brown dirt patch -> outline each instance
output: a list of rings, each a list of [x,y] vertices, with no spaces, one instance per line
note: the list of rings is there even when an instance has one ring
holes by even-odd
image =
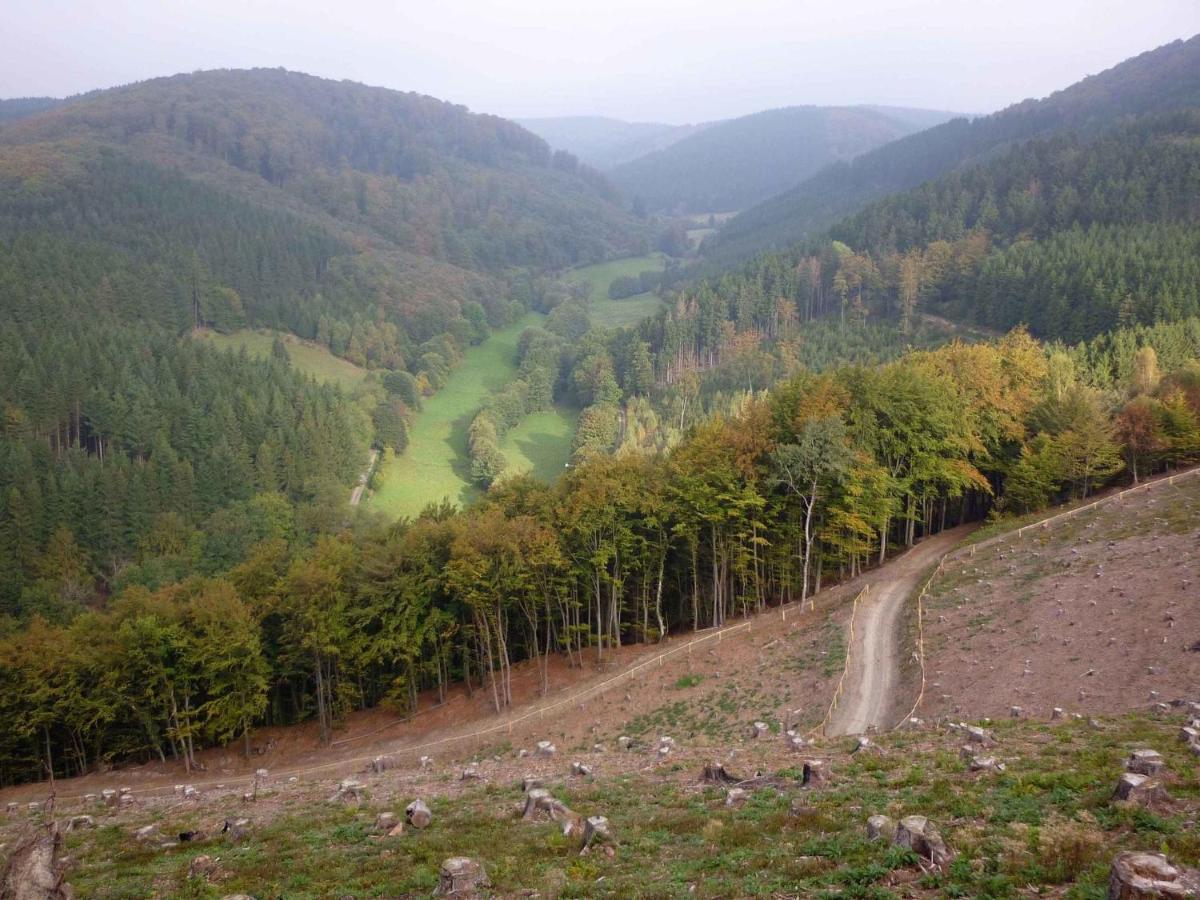
[[[922,715],[1005,716],[1015,704],[1031,715],[1048,716],[1054,706],[1079,714],[1118,713],[1180,698],[1200,699],[1200,652],[1190,650],[1200,639],[1200,479],[1192,478],[1118,500],[1046,528],[1032,528],[948,562],[944,575],[935,581],[926,609],[927,690]]]

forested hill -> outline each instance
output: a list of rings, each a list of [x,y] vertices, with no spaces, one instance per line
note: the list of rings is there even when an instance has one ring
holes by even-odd
[[[644,249],[641,223],[625,212],[608,182],[517,125],[430,98],[271,69],[176,76],[84,95],[0,126],[0,573],[0,615],[46,614],[77,592],[97,598],[126,584],[154,585],[236,563],[263,539],[303,544],[348,524],[346,502],[375,440],[403,449],[403,419],[440,383],[467,347],[527,308],[540,272]],[[196,326],[225,331],[267,325],[319,342],[341,357],[386,372],[363,396],[351,398],[312,381],[290,364],[282,341],[269,361],[230,355],[187,337]],[[39,584],[60,574],[67,580],[48,592]],[[371,421],[394,423],[386,439]]]
[[[734,211],[744,209],[791,187],[829,163],[848,159],[917,130],[911,116],[893,115],[884,110],[861,107],[796,106],[766,111],[717,123],[657,151],[613,168],[611,178],[649,210],[693,213]]]
[[[386,322],[402,333],[391,354],[449,328],[469,301],[501,304],[504,288],[487,278],[521,267],[558,268],[643,248],[642,228],[623,210],[612,187],[601,177],[515,124],[427,97],[274,70],[208,72],[164,78],[90,94],[0,128],[0,216],[7,229],[99,243],[137,266],[154,261],[177,273],[189,264],[202,271],[205,284],[236,290],[247,318],[316,338],[321,315],[365,333],[368,323]],[[264,247],[286,235],[283,251],[306,271],[304,279],[287,279],[292,266]],[[183,198],[203,214],[186,213],[187,225],[178,223]],[[271,227],[244,227],[247,217],[270,218]],[[358,297],[344,310],[330,294]],[[376,327],[363,344],[387,340]],[[228,241],[228,234],[244,234],[250,245]],[[273,302],[280,293],[290,297],[287,310]],[[353,282],[352,291],[321,281]]]
[[[1070,132],[1013,146],[993,159],[879,201],[835,226],[826,236],[784,252],[762,254],[737,269],[690,286],[645,334],[667,374],[711,368],[741,343],[772,340],[789,323],[829,316],[849,330],[880,320],[908,335],[923,312],[1002,331],[1025,324],[1040,338],[1080,341],[1118,327],[1173,322],[1200,314],[1200,109],[1136,117],[1094,137]]]
[[[1011,144],[1061,131],[1095,132],[1130,116],[1200,105],[1200,36],[1151,50],[1040,100],[1027,100],[996,113],[969,121],[957,119],[893,142],[848,162],[830,165],[792,189],[734,217],[705,248],[713,264],[730,264],[764,250],[786,247],[823,231],[841,218],[890,193],[907,190],[953,170],[982,161]]]

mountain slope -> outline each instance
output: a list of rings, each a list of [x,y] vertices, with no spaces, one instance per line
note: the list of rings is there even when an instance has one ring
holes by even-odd
[[[849,162],[829,166],[791,190],[750,209],[733,219],[706,247],[706,254],[717,264],[728,264],[767,249],[784,247],[820,232],[842,217],[887,194],[908,189],[954,169],[980,161],[1009,144],[1065,130],[1090,132],[1114,124],[1125,116],[1184,108],[1200,104],[1200,36],[1151,50],[1040,100],[1027,100],[996,113],[970,121],[958,119],[888,144]]]
[[[662,123],[634,122],[599,116],[569,116],[517,119],[518,123],[546,141],[551,147],[568,151],[590,165],[605,170],[666,147],[705,128],[707,124],[671,125]]]
[[[865,108],[801,106],[770,110],[715,124],[664,149],[612,169],[611,178],[630,195],[641,200],[648,209],[687,212],[731,211],[746,208],[788,188],[831,162],[848,159],[912,132],[917,126],[885,113]]]

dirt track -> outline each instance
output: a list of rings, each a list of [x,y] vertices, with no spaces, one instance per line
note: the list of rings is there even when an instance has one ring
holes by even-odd
[[[893,560],[884,568],[868,575],[870,589],[859,608],[854,625],[854,638],[849,650],[849,665],[842,699],[834,712],[827,730],[830,735],[862,734],[872,726],[882,729],[893,727],[897,700],[894,694],[899,682],[900,662],[900,617],[906,601],[916,588],[922,575],[969,532],[970,525],[947,531],[922,541],[902,556]]]

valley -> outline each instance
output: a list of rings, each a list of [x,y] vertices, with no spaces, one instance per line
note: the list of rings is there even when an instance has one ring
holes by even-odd
[[[615,30],[609,9],[354,9],[353,28],[294,3],[289,20],[217,3],[202,28],[172,32],[184,9],[134,16],[135,0],[98,23],[81,7],[69,28],[49,27],[38,4],[12,10],[13,43],[0,83],[27,89],[0,102],[0,900],[111,898],[539,897],[1184,900],[1200,896],[1200,34],[1181,34],[1182,6],[1159,0],[1087,24],[1052,4],[973,22],[973,11],[838,7],[835,26],[809,11],[641,6]],[[277,68],[211,68],[250,49],[334,76]],[[158,56],[98,64],[131,28]]]
[[[469,348],[443,387],[433,395],[422,400],[421,410],[414,415],[406,451],[391,458],[380,470],[380,486],[373,491],[366,507],[393,517],[416,517],[426,506],[446,500],[456,505],[465,505],[480,494],[470,480],[467,450],[467,427],[488,393],[502,387],[514,378],[517,340],[525,329],[539,323],[543,317],[530,313],[511,325],[492,333],[482,344]],[[567,433],[571,419],[569,413],[554,411],[526,424],[525,432],[511,431],[505,448],[515,468],[537,469],[540,473],[560,469],[569,457],[570,437]],[[549,443],[533,442],[543,434],[549,435]]]

